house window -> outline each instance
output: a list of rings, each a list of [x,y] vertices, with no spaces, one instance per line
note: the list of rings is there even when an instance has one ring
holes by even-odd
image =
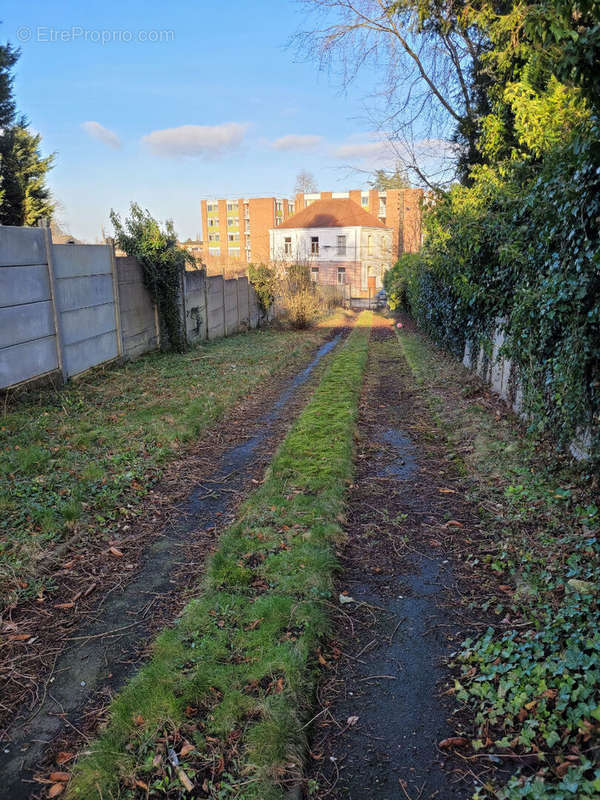
[[[311,252],[314,256],[319,254],[319,237],[311,237]]]
[[[367,253],[370,257],[373,253],[373,239],[372,235],[369,235],[367,239]]]
[[[368,192],[365,192],[361,193],[361,205],[366,208],[368,208],[369,204],[369,196]]]
[[[318,282],[319,274],[319,267],[312,267],[311,270],[311,280],[314,282]]]
[[[287,255],[291,255],[292,251],[292,242],[291,237],[285,237],[284,240],[284,254]]]
[[[341,267],[338,267],[337,272],[337,283],[340,284],[345,284],[346,272],[345,268]]]
[[[346,235],[337,235],[337,254],[345,256],[346,254]]]

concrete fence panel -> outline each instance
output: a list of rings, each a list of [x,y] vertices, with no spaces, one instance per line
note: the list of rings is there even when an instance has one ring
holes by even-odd
[[[225,280],[224,296],[225,308],[225,323],[226,335],[231,335],[237,332],[239,328],[238,319],[237,278]]]
[[[205,274],[203,270],[185,271],[184,281],[185,301],[185,329],[188,342],[192,344],[205,339],[207,335],[207,320]]]
[[[225,335],[224,293],[224,280],[223,276],[218,275],[214,276],[209,276],[206,280],[207,285],[206,289],[207,307],[207,325],[208,337],[210,340],[221,337]]]
[[[246,329],[250,326],[249,307],[249,283],[247,277],[238,278],[237,287],[238,310],[239,324],[241,329]]]
[[[27,229],[7,227],[0,227],[0,388],[14,385],[59,369],[59,359],[53,305],[51,281],[46,253],[45,232],[41,229]]]
[[[260,320],[260,308],[257,295],[252,285],[249,285],[249,320],[250,328],[257,328]]]
[[[60,322],[66,376],[73,376],[95,366],[115,358],[119,355],[118,324],[113,290],[111,252],[108,245],[67,245],[53,245],[52,258],[56,281],[56,299]]]
[[[142,267],[134,257],[117,257],[115,261],[118,286],[120,317],[124,357],[135,358],[147,352],[155,350],[159,347],[159,337],[156,312],[150,294],[144,285]]]

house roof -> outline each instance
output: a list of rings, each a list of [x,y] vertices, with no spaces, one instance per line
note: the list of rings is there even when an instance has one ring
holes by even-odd
[[[386,228],[378,219],[352,200],[344,198],[345,199],[322,199],[315,201],[280,224],[277,229],[286,228],[290,229],[305,228],[350,227],[356,226]]]

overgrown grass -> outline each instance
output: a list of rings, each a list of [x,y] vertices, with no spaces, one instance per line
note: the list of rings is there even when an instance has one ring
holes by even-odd
[[[481,564],[500,580],[501,590],[484,605],[497,614],[498,623],[479,637],[464,642],[457,659],[461,675],[456,684],[456,696],[473,714],[473,748],[481,753],[527,755],[528,767],[504,787],[483,789],[476,797],[538,798],[591,800],[600,796],[599,740],[600,736],[600,519],[597,494],[597,477],[587,473],[585,465],[574,465],[525,436],[515,419],[493,415],[481,400],[476,381],[460,365],[441,354],[420,334],[404,333],[399,337],[403,352],[463,470],[470,477],[473,498],[487,524],[488,538],[469,557],[475,567]]]
[[[344,347],[336,354],[315,393],[280,448],[263,482],[242,507],[237,522],[223,534],[196,599],[186,607],[176,627],[160,634],[152,658],[112,704],[108,728],[78,764],[67,796],[138,798],[150,796],[181,797],[186,779],[194,785],[194,797],[276,800],[300,778],[305,744],[304,726],[316,678],[318,644],[328,628],[327,603],[331,601],[336,563],[334,544],[340,539],[345,492],[352,473],[353,436],[363,372],[366,363],[371,314],[365,311]],[[173,766],[177,755],[182,767]]]
[[[343,322],[343,312],[338,312],[314,329],[302,332],[261,330],[204,344],[185,354],[152,354],[129,364],[90,374],[58,391],[45,390],[8,405],[0,421],[0,598],[4,603],[52,589],[38,575],[38,562],[60,541],[83,529],[92,538],[96,528],[108,528],[117,520],[135,513],[139,502],[159,476],[166,462],[175,457],[184,443],[198,438],[206,427],[221,418],[234,405],[257,390],[261,383],[289,368],[302,365],[310,351],[324,339],[330,327]]]

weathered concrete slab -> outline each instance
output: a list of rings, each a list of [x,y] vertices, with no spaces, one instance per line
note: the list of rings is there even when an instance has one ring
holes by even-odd
[[[57,279],[78,276],[87,276],[111,273],[111,258],[109,245],[75,245],[53,245],[52,251],[54,268]]]
[[[54,335],[54,321],[52,305],[50,301],[21,305],[5,308],[0,308],[0,348],[5,348],[17,344]]]
[[[44,232],[41,228],[27,228],[7,226],[0,226],[0,266],[9,266],[9,267],[44,264],[47,262],[45,245]]]
[[[54,335],[46,338],[14,345],[0,350],[0,387],[8,387],[21,382],[47,373],[59,368],[56,349],[56,339]]]
[[[114,302],[112,279],[110,273],[90,276],[81,276],[59,279],[56,283],[56,291],[59,308],[64,312],[76,309],[80,309]]]
[[[41,264],[32,266],[11,267],[7,266],[0,267],[0,307],[8,307],[21,304],[45,301],[50,300],[50,286],[47,265]]]
[[[64,347],[64,356],[66,369],[69,376],[74,376],[92,367],[103,363],[117,357],[118,353],[115,331],[103,334],[92,339],[86,339]]]

